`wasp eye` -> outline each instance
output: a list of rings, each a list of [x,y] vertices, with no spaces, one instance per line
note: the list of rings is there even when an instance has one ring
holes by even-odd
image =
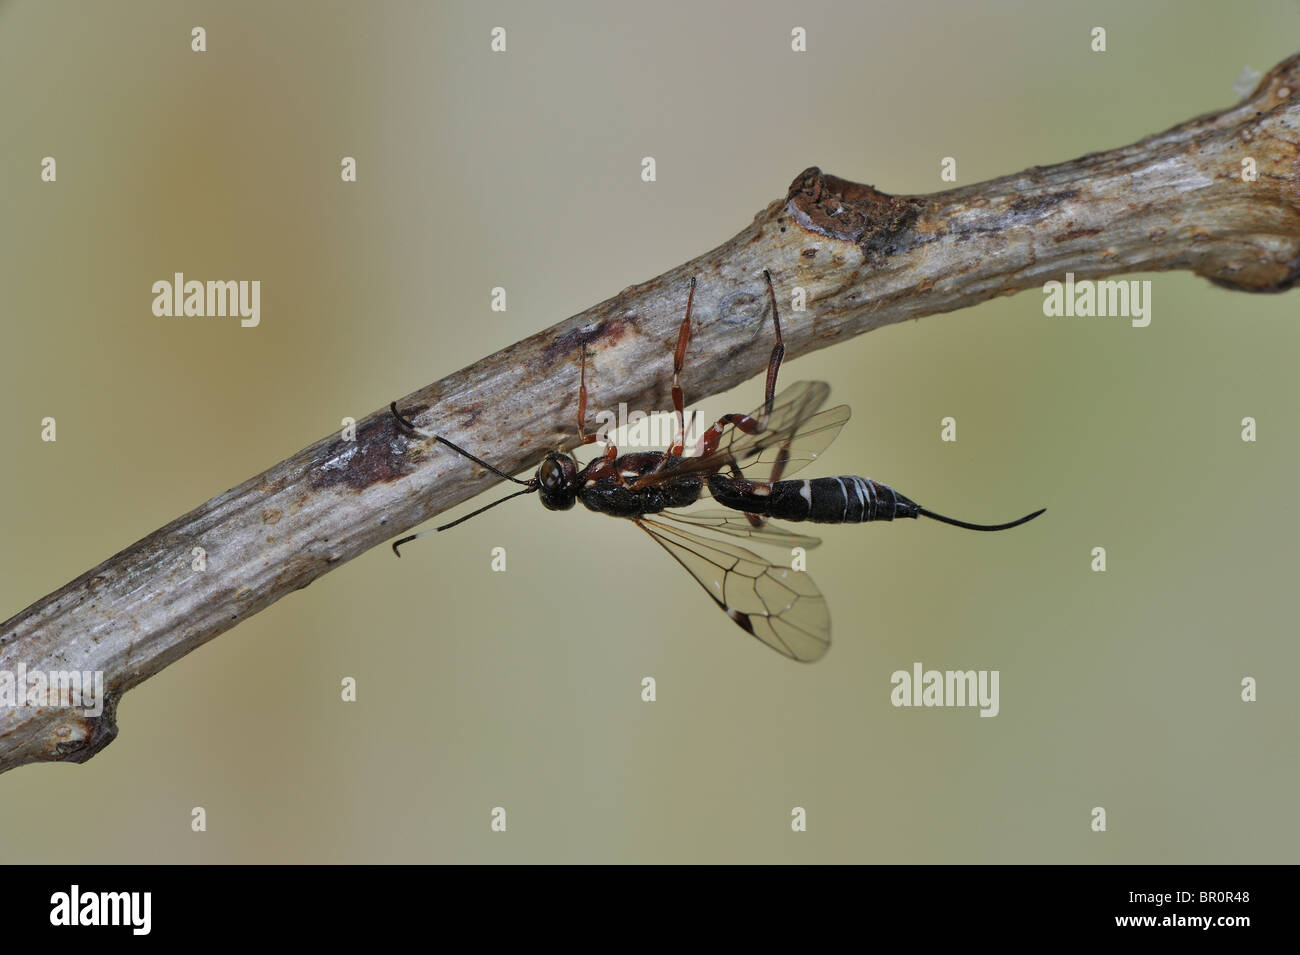
[[[538,476],[539,482],[544,490],[557,490],[563,483],[563,472],[558,462],[553,459],[548,459],[539,467]]]

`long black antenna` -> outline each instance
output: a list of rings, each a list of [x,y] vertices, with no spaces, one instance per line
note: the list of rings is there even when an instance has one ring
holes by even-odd
[[[390,403],[390,411],[398,422],[417,435],[440,442],[459,454],[498,476],[523,486],[523,490],[509,494],[453,521],[435,528],[399,539],[392,544],[393,553],[400,558],[399,547],[425,535],[446,530],[459,524],[509,499],[539,490],[536,479],[522,480],[507,474],[437,434],[419,428],[399,412],[394,401]]]
[[[395,402],[390,402],[390,410],[397,421],[416,434],[437,441],[441,443],[500,477],[511,481],[517,484],[534,487],[533,482],[519,479],[509,475],[468,452],[446,439],[438,435],[419,428],[397,410]]]
[[[536,492],[537,486],[531,485],[523,490],[509,494],[453,521],[435,528],[402,538],[394,542],[392,546],[393,552],[400,558],[399,547],[427,534],[435,533],[449,529],[510,499],[526,494]]]
[[[1023,524],[1039,516],[1045,512],[1045,507],[1011,522],[994,525],[988,525],[965,522],[938,514],[918,506],[917,513],[928,518],[951,525],[968,529],[982,531],[998,531],[1012,528]]]

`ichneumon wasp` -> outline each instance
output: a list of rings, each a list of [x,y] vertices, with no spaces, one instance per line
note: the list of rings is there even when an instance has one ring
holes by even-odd
[[[669,449],[620,454],[611,442],[603,454],[582,467],[569,452],[548,452],[532,478],[522,480],[504,473],[442,437],[414,425],[391,403],[390,410],[402,428],[443,445],[523,488],[442,526],[397,540],[392,550],[424,534],[444,531],[504,501],[534,492],[549,510],[569,510],[579,500],[590,510],[629,520],[648,534],[687,570],[734,623],[783,655],[804,662],[822,657],[830,646],[829,612],[824,598],[807,573],[777,565],[717,534],[788,548],[816,546],[820,540],[773,525],[770,520],[839,524],[924,517],[963,528],[992,532],[1012,528],[1039,516],[1045,508],[1003,525],[974,524],[935,514],[883,484],[856,475],[791,481],[789,477],[817,459],[851,416],[847,405],[821,410],[831,390],[825,382],[798,382],[777,395],[776,380],[784,349],[771,273],[765,270],[776,341],[768,364],[764,403],[749,414],[725,414],[701,436],[693,455],[684,454],[684,402],[680,379],[690,335],[695,278],[691,284],[675,350],[672,392],[677,435]],[[600,439],[584,430],[588,398],[584,347],[578,397],[578,434],[583,445]],[[706,493],[730,510],[676,511],[696,503]],[[760,468],[767,472],[760,480],[753,476]]]

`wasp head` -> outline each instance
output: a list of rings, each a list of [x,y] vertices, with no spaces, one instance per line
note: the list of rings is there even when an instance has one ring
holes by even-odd
[[[547,508],[553,510],[567,510],[574,506],[578,490],[577,479],[578,469],[576,460],[567,453],[558,452],[549,452],[538,468],[535,479],[542,503]]]

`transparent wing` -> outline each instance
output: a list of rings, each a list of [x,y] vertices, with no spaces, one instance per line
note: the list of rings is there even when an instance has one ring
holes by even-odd
[[[790,474],[812,462],[834,439],[850,416],[849,406],[842,405],[817,413],[830,395],[830,386],[824,382],[797,382],[775,396],[772,413],[765,418],[762,404],[752,412],[750,416],[763,423],[763,431],[750,435],[734,427],[729,428],[719,446],[719,451],[727,454],[742,466],[774,463],[783,446],[789,444],[789,457],[784,474]]]
[[[733,426],[723,438],[718,453],[728,460],[735,460],[742,470],[750,470],[755,480],[767,480],[777,462],[783,462],[778,477],[786,478],[816,461],[838,434],[850,417],[850,408],[845,404],[821,412],[799,422],[791,433],[782,434],[771,429],[755,435],[748,435]]]
[[[764,425],[757,434],[748,434],[732,425],[726,429],[715,452],[704,456],[684,458],[665,475],[705,471],[728,471],[733,463],[741,469],[753,468],[752,479],[767,480],[778,461],[783,461],[779,477],[794,474],[817,459],[835,438],[850,415],[850,407],[843,405],[817,412],[830,394],[830,386],[823,382],[797,382],[775,396],[772,413],[765,418],[763,405],[754,410],[750,416]]]
[[[777,566],[746,549],[723,541],[715,541],[654,518],[632,519],[674,557],[700,584],[735,623],[778,652],[799,662],[813,662],[825,654],[830,644],[829,610],[823,597],[808,574]]]
[[[747,538],[762,543],[786,547],[812,548],[822,543],[819,538],[808,536],[767,522],[756,528],[745,513],[732,510],[699,510],[689,512],[665,511],[658,513],[655,519],[660,520],[665,519],[737,537]]]

